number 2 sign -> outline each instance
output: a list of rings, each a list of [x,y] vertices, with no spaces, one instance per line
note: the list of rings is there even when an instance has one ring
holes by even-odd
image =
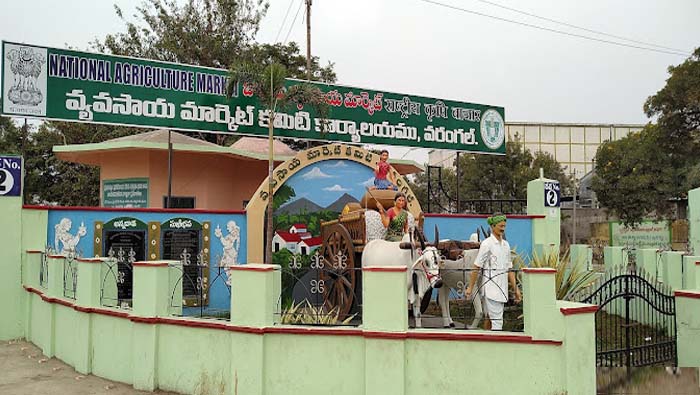
[[[11,156],[0,156],[0,196],[21,196],[22,162],[21,157]]]

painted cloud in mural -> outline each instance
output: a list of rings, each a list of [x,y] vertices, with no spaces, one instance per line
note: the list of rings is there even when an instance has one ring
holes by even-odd
[[[340,184],[336,184],[331,187],[327,187],[322,189],[326,191],[337,192],[343,192],[351,190],[350,189],[345,188],[339,185]]]
[[[311,179],[326,178],[332,178],[332,176],[323,172],[320,168],[315,166],[309,171],[300,177],[307,180]]]

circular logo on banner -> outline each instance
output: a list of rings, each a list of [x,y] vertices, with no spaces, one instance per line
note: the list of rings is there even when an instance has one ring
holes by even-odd
[[[487,147],[494,150],[499,148],[503,145],[505,138],[505,126],[503,118],[495,109],[490,109],[483,113],[480,124],[482,140]]]
[[[14,175],[4,168],[0,168],[0,195],[4,195],[9,193],[13,189],[14,185]]]

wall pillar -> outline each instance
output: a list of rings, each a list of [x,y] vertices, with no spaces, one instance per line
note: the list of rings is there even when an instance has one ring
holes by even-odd
[[[700,255],[700,188],[696,188],[689,191],[688,196],[688,210],[689,232],[689,241],[691,250]]]
[[[597,306],[573,302],[557,301],[557,305],[563,325],[564,340],[563,344],[564,372],[564,377],[566,381],[567,394],[573,395],[578,394],[585,395],[596,393],[596,375],[595,314]]]
[[[77,263],[78,279],[76,291],[76,304],[82,308],[92,308],[101,307],[100,294],[101,277],[100,276],[102,259],[94,258],[78,258]],[[76,358],[74,368],[80,373],[89,375],[92,371],[92,357],[91,352],[93,339],[92,336],[92,318],[91,313],[78,314],[75,324],[75,333],[77,338],[86,340],[77,343]]]
[[[524,332],[536,339],[562,340],[562,322],[556,307],[556,303],[555,280],[556,270],[552,268],[524,268],[522,273],[523,295]]]
[[[280,308],[281,274],[279,265],[249,264],[231,266],[231,321],[233,325],[250,328],[249,333],[232,332],[231,369],[232,385],[231,394],[242,394],[261,395],[265,394],[265,381],[264,340],[263,333],[264,327],[272,326],[275,321],[275,310]]]
[[[700,290],[700,256],[683,256],[683,290]]]
[[[680,290],[675,292],[676,308],[677,338],[677,354],[679,367],[700,367],[700,340],[700,291],[696,290]]]
[[[560,231],[561,227],[560,206],[559,181],[548,179],[542,177],[531,181],[527,185],[527,215],[544,215],[546,218],[535,218],[532,222],[532,239],[533,250],[541,255],[547,251],[553,251],[558,253],[560,245]],[[557,191],[552,191],[548,186],[556,185]]]
[[[571,266],[574,267],[578,266],[587,271],[592,271],[592,263],[593,251],[591,246],[586,244],[571,244],[570,247],[570,256]]]
[[[405,333],[408,329],[407,272],[406,267],[372,267],[363,269],[363,330],[370,332],[394,332]],[[372,394],[378,393],[399,395],[405,393],[405,351],[406,344],[404,339],[381,339],[368,336],[365,342],[365,394]]]
[[[64,297],[64,279],[65,257],[62,255],[47,255],[47,275],[48,281],[46,294],[48,297],[60,299]],[[49,304],[49,314],[46,318],[46,326],[41,329],[45,343],[42,348],[43,354],[49,358],[55,357],[55,316],[56,304]]]
[[[647,248],[637,250],[637,268],[641,268],[647,275],[653,279],[657,279],[657,258],[659,258],[658,249]]]
[[[0,240],[0,300],[4,301],[0,306],[0,340],[7,340],[21,337],[24,332],[22,323],[23,313],[21,300],[25,297],[21,282],[21,271],[22,245],[21,241],[22,211],[22,198],[20,190],[20,196],[12,196],[0,195],[0,227],[3,231]],[[14,180],[15,184],[23,180]]]
[[[157,388],[157,342],[159,326],[148,322],[150,318],[168,316],[170,303],[169,276],[169,264],[174,261],[142,261],[133,263],[133,307],[132,312],[133,320],[133,385],[135,389],[141,390],[152,391]]]
[[[620,246],[606,246],[603,251],[604,257],[604,263],[606,271],[613,268],[618,268],[624,266],[626,262],[626,258],[624,256],[624,247]]]
[[[677,290],[682,289],[682,271],[683,253],[678,251],[664,251],[661,255],[660,266],[659,271],[664,283],[671,287],[672,290]]]

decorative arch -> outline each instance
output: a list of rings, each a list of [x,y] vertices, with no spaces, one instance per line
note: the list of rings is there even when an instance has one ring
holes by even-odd
[[[358,147],[340,144],[329,144],[299,152],[296,156],[277,166],[273,172],[273,194],[292,176],[309,166],[325,160],[351,160],[373,169],[379,160],[379,155]],[[268,201],[268,177],[259,186],[246,207],[247,217],[247,262],[252,263],[260,263],[264,261],[264,241],[265,213]],[[418,200],[406,181],[392,166],[390,171],[395,178],[400,192],[404,193],[407,198],[407,209],[415,218],[419,218],[422,212]]]

